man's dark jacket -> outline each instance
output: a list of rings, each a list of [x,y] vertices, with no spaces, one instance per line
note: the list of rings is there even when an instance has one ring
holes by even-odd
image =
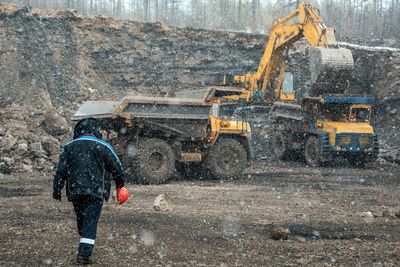
[[[105,142],[100,139],[90,135],[84,135],[66,144],[62,150],[54,179],[53,188],[53,194],[56,196],[61,196],[61,191],[66,181],[66,192],[69,202],[78,196],[83,195],[92,196],[107,200],[110,194],[111,182],[112,177],[115,179],[117,188],[123,186],[124,173],[122,164],[111,145]]]

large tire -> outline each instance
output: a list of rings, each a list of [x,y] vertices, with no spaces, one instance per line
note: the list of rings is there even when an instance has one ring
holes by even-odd
[[[240,177],[244,170],[247,164],[247,154],[245,149],[243,145],[238,141],[233,139],[220,137],[217,142],[210,150],[205,160],[205,168],[207,168],[211,176],[216,179],[232,179]]]
[[[137,152],[133,157],[126,156],[126,160],[130,166],[131,171],[135,177],[137,177],[140,182],[148,184],[159,184],[164,183],[171,178],[171,177],[175,172],[175,158],[174,151],[168,143],[160,139],[144,139],[139,142]]]
[[[304,152],[304,156],[307,164],[310,166],[315,167],[319,166],[322,162],[322,154],[320,142],[318,138],[314,136],[310,136],[307,140],[305,144]]]
[[[272,146],[275,157],[280,160],[285,160],[288,156],[290,152],[290,148],[288,140],[284,135],[280,133],[275,133],[272,140]]]

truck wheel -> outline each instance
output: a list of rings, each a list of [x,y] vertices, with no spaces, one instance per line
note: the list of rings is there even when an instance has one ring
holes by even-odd
[[[247,154],[245,149],[243,145],[238,141],[233,139],[227,138],[220,138],[217,142],[211,149],[208,154],[205,160],[205,166],[208,170],[213,178],[220,179],[236,178],[240,176],[245,168],[247,164]]]
[[[305,144],[304,154],[305,158],[306,161],[309,166],[315,167],[320,165],[322,161],[322,155],[320,142],[317,137],[313,136],[310,136],[307,140]]]
[[[272,144],[274,155],[280,160],[285,160],[289,152],[289,146],[287,138],[282,134],[281,133],[276,133],[273,137]]]
[[[138,145],[138,151],[136,156],[131,160],[132,166],[132,170],[137,178],[138,177],[141,182],[149,184],[160,184],[166,182],[175,172],[175,157],[174,152],[170,145],[166,142],[162,140],[158,139],[143,139]]]

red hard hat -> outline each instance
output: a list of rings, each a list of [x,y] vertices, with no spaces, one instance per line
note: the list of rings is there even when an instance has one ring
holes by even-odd
[[[117,189],[117,200],[119,205],[121,205],[127,201],[129,196],[128,190],[124,187],[122,187]]]

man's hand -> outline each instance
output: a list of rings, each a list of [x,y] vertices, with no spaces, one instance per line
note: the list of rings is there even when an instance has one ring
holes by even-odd
[[[61,201],[61,194],[56,192],[53,192],[53,199],[60,201]]]
[[[115,179],[116,186],[116,190],[117,189],[124,187],[124,183],[123,179],[119,178],[120,179]]]

